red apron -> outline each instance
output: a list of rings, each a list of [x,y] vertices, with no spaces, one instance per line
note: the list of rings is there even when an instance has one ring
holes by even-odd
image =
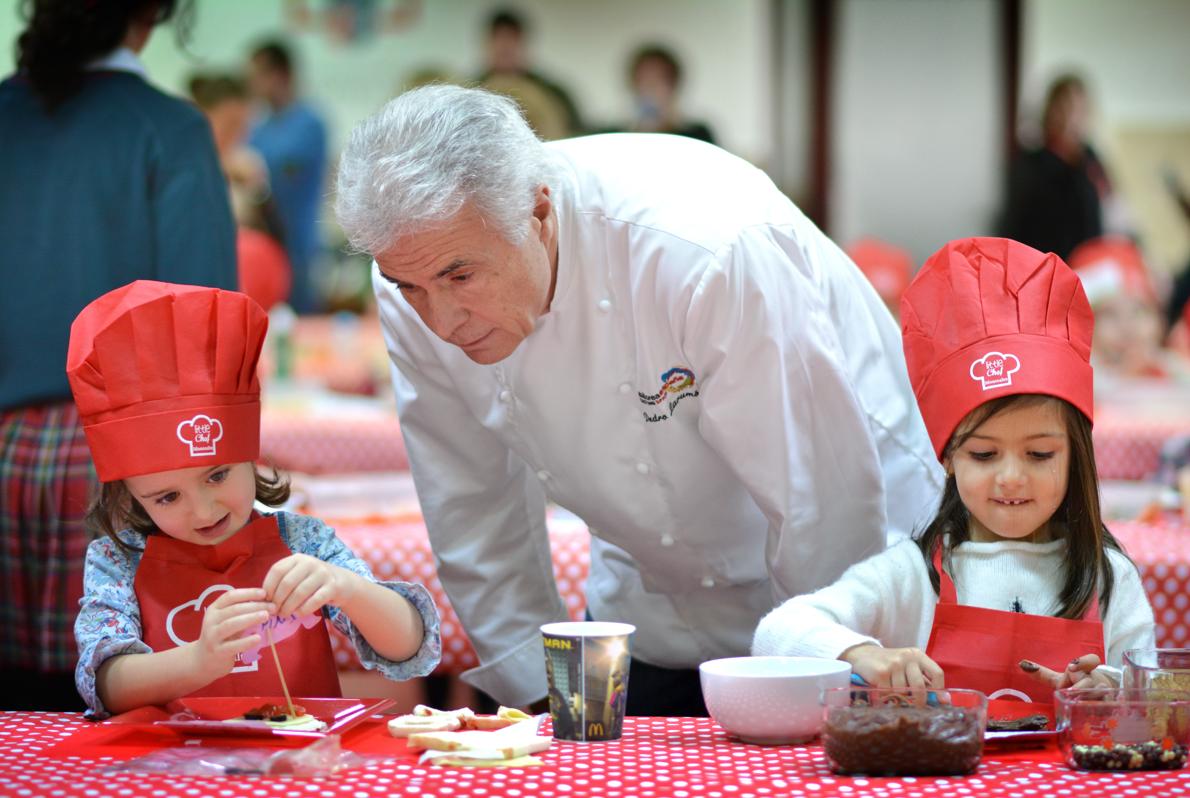
[[[271,566],[292,553],[281,539],[275,516],[256,517],[234,536],[218,545],[202,545],[181,541],[162,534],[149,535],[133,586],[141,609],[143,641],[157,652],[200,639],[203,614],[200,610],[231,588],[260,587]],[[341,697],[341,691],[325,621],[311,628],[299,628],[296,633],[276,645],[289,689],[293,696],[320,697]],[[282,691],[275,664],[266,644],[258,661],[248,664],[238,658],[231,672],[190,694],[196,696],[280,696]]]
[[[1103,628],[1099,618],[1097,597],[1080,620],[1075,620],[959,605],[953,581],[942,567],[940,546],[934,553],[934,564],[940,576],[940,593],[926,654],[944,670],[946,686],[979,690],[989,696],[989,718],[1011,718],[1042,712],[1052,717],[1053,689],[1020,670],[1019,661],[1029,660],[1059,672],[1064,671],[1071,661],[1092,652],[1104,660]]]

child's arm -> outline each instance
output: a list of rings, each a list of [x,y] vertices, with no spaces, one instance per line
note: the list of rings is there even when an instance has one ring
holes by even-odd
[[[756,655],[794,655],[839,658],[861,646],[870,646],[882,651],[881,643],[899,647],[922,646],[928,638],[934,600],[926,572],[924,559],[914,543],[907,541],[849,568],[835,583],[814,593],[795,597],[783,603],[760,621],[754,637],[752,653]]]
[[[336,606],[345,612],[359,631],[378,654],[387,659],[398,662],[414,657],[421,645],[424,634],[421,616],[409,601],[399,594],[342,567],[325,562],[309,555],[298,553],[278,561],[267,573],[262,590],[277,606],[277,615],[283,617],[293,614],[301,616],[317,613],[324,605]]]
[[[101,701],[110,712],[117,713],[143,706],[164,703],[197,690],[231,671],[237,655],[260,643],[260,634],[241,637],[244,631],[265,621],[272,606],[264,601],[264,590],[257,588],[227,590],[204,611],[200,640],[160,652],[123,654],[109,658],[97,669],[96,690]]]
[[[361,600],[348,607],[327,601],[324,611],[329,620],[351,641],[364,667],[377,670],[389,679],[399,680],[430,674],[439,661],[441,648],[438,614],[429,592],[420,585],[397,581],[379,581],[373,575],[367,563],[355,555],[335,534],[332,528],[315,518],[281,512],[276,514],[283,539],[294,554],[304,554],[362,580],[366,585],[366,592],[358,592]]]

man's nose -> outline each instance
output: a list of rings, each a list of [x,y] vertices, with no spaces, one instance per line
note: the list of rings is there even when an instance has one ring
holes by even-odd
[[[468,317],[468,312],[450,297],[436,292],[428,292],[426,298],[424,319],[432,331],[444,340],[451,341],[453,335],[466,321]]]

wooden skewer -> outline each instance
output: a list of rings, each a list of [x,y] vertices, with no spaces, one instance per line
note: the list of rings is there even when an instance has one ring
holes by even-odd
[[[271,633],[271,629],[266,621],[265,628],[266,638],[271,650],[288,708],[290,719],[295,719],[297,714],[288,689],[282,669],[278,654]]]

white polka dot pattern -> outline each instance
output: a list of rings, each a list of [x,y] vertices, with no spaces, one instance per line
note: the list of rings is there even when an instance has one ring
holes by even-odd
[[[1141,480],[1152,476],[1158,470],[1161,448],[1167,440],[1177,435],[1190,433],[1190,421],[1147,420],[1134,414],[1097,411],[1093,433],[1095,457],[1100,479],[1123,480]]]
[[[1153,607],[1156,624],[1156,642],[1159,647],[1174,648],[1190,648],[1190,525],[1179,522],[1170,517],[1158,523],[1132,522],[1112,522],[1109,526],[1114,535],[1138,566],[1146,592]]]
[[[442,659],[435,672],[439,674],[459,674],[478,665],[478,658],[438,580],[424,523],[419,520],[371,518],[363,520],[328,521],[335,529],[340,539],[368,563],[378,578],[423,584],[433,597],[441,615]],[[585,586],[589,565],[589,533],[584,525],[552,519],[548,520],[557,586],[572,619],[581,620],[585,611]],[[337,666],[344,671],[362,668],[350,644],[335,631],[331,637]]]
[[[821,747],[760,747],[733,742],[709,719],[673,718],[627,718],[622,741],[586,744],[556,742],[542,755],[544,766],[524,769],[465,769],[422,767],[393,740],[394,760],[320,779],[176,776],[159,774],[106,774],[99,771],[106,762],[76,757],[52,760],[39,753],[85,725],[80,716],[55,713],[4,713],[0,742],[6,755],[0,759],[0,791],[7,796],[135,796],[227,796],[231,798],[314,796],[416,796],[420,798],[563,796],[567,798],[728,798],[862,796],[881,798],[933,798],[939,796],[1038,798],[1084,796],[1190,796],[1190,781],[1183,772],[1089,773],[1068,770],[1053,750],[999,757],[991,752],[973,775],[959,778],[853,778],[830,775]]]
[[[266,411],[261,418],[261,458],[284,470],[312,474],[336,474],[381,471],[404,471],[410,468],[397,417],[362,419],[320,417],[309,419],[291,415],[273,415]]]

